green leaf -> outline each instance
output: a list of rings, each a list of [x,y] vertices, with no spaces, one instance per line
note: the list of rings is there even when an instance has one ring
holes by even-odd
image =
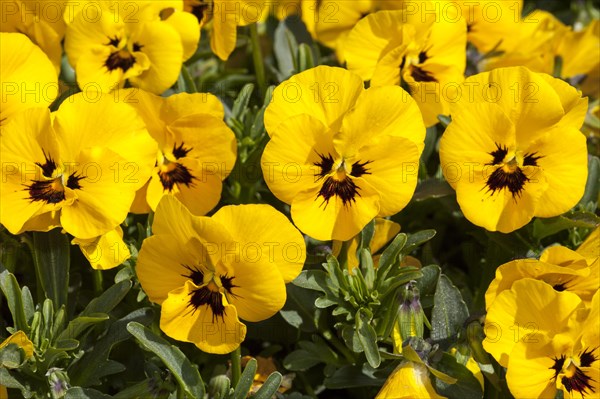
[[[457,362],[456,358],[444,352],[440,361],[432,366],[437,370],[457,379],[454,384],[448,384],[435,377],[435,384],[436,390],[440,395],[452,398],[471,399],[479,399],[483,397],[483,392],[479,382],[470,371],[463,365]]]
[[[271,399],[275,394],[279,388],[281,384],[283,378],[281,374],[277,372],[272,372],[260,388],[252,397],[252,399]]]
[[[77,387],[74,387],[67,390],[65,397],[65,399],[109,399],[112,397],[101,392],[93,389]]]
[[[369,249],[364,248],[359,251],[360,266],[363,271],[364,269],[364,278],[365,282],[368,292],[371,292],[373,290],[375,278],[375,272],[374,263]]]
[[[436,178],[431,178],[420,182],[417,187],[413,196],[413,201],[421,201],[434,198],[439,198],[447,196],[454,194],[454,190],[452,188],[445,180],[441,180]]]
[[[321,270],[304,270],[291,282],[296,286],[311,290],[314,290],[322,292],[328,292],[327,283],[327,273]]]
[[[332,389],[340,389],[372,386],[377,387],[381,387],[386,379],[374,377],[374,370],[363,367],[352,365],[345,365],[337,370],[329,377],[325,379],[324,383],[327,388]]]
[[[298,58],[297,67],[298,73],[312,68],[315,66],[312,48],[306,43],[301,43],[298,47]]]
[[[354,326],[348,325],[344,325],[342,329],[342,337],[347,346],[354,352],[359,353],[363,352],[363,348],[358,335],[357,331]]]
[[[178,78],[177,84],[177,88],[179,92],[183,92],[191,94],[198,92],[196,85],[186,65],[182,65],[181,72]]]
[[[284,80],[291,76],[295,71],[298,64],[296,59],[296,55],[298,52],[298,45],[293,33],[287,28],[284,20],[280,21],[274,33],[274,44],[273,48],[278,67],[279,73],[278,79]]]
[[[86,307],[81,314],[82,316],[98,313],[108,313],[116,307],[127,294],[132,286],[132,282],[129,280],[124,280],[115,284],[105,291],[98,297],[93,299]]]
[[[14,275],[7,270],[0,264],[0,287],[7,301],[8,306],[17,330],[23,330],[27,335],[30,331],[30,329],[23,302],[23,294]]]
[[[593,229],[600,225],[600,217],[592,213],[583,211],[572,211],[564,214],[564,215],[552,218],[541,219],[537,217],[533,224],[533,236],[539,240],[569,228],[578,227]]]
[[[56,311],[62,306],[67,304],[67,299],[69,283],[70,251],[70,247],[68,239],[66,235],[61,233],[61,229],[57,228],[47,232],[33,232],[33,260],[40,283],[45,293],[47,298],[51,299]]]
[[[455,336],[460,330],[465,320],[470,316],[466,305],[461,296],[460,292],[452,283],[446,275],[442,274],[439,279],[434,297],[434,304],[431,322],[432,327],[431,336],[434,342],[448,339]]]
[[[178,348],[169,344],[166,340],[154,334],[151,330],[136,322],[128,322],[127,329],[138,341],[143,347],[158,356],[175,377],[182,389],[193,398],[203,398],[205,391],[204,384],[198,371]]]
[[[377,336],[375,331],[371,324],[372,316],[369,310],[364,308],[362,308],[357,311],[355,318],[355,323],[358,336],[366,356],[368,362],[371,367],[376,368],[380,366],[381,358],[377,345]]]
[[[284,358],[283,363],[285,368],[291,371],[303,371],[308,369],[322,362],[321,358],[317,355],[303,349],[300,349],[293,351]]]
[[[86,387],[101,384],[101,378],[107,376],[119,366],[107,367],[110,362],[108,358],[113,346],[130,338],[131,336],[127,330],[127,324],[133,320],[144,325],[148,325],[152,322],[153,316],[153,311],[149,308],[142,308],[134,311],[113,323],[108,329],[107,333],[95,343],[93,351],[87,352],[76,361],[71,364],[68,369],[71,382],[74,385]]]
[[[253,358],[248,361],[237,385],[234,390],[233,399],[245,399],[248,395],[253,383],[256,372],[257,366],[257,360]]]
[[[598,203],[600,200],[600,159],[595,156],[590,156],[588,163],[588,176],[585,190],[584,194],[579,203],[585,205],[590,202],[594,202]]]
[[[452,122],[451,117],[444,115],[438,115],[438,119],[444,128],[447,128],[451,122]]]
[[[408,235],[406,243],[402,250],[402,254],[406,255],[411,253],[414,249],[430,240],[436,235],[436,231],[432,229],[427,230],[423,230],[413,234]]]
[[[319,320],[323,314],[321,310],[314,305],[319,294],[318,292],[302,288],[292,284],[286,284],[287,296],[287,300],[285,306],[280,312],[283,318],[291,325],[300,330],[311,333],[317,331]]]
[[[245,112],[248,107],[249,102],[251,97],[254,90],[254,86],[252,83],[248,83],[241,89],[238,96],[234,102],[232,110],[231,119],[242,120],[243,113]]]
[[[86,329],[96,324],[104,321],[109,320],[109,316],[105,314],[99,313],[97,314],[92,314],[88,316],[80,316],[70,321],[66,329],[61,332],[57,340],[75,339],[81,335]]]
[[[22,373],[12,373],[6,368],[0,367],[0,380],[1,384],[8,388],[19,389],[22,396],[27,399],[32,397],[34,394],[31,390],[30,383],[30,379],[25,377]]]
[[[5,367],[9,369],[15,369],[19,368],[22,363],[26,360],[24,351],[15,343],[11,343],[6,346],[0,350],[0,367]]]
[[[384,281],[389,271],[395,264],[399,263],[398,257],[406,243],[408,238],[406,234],[400,232],[394,239],[386,248],[381,255],[378,268],[377,269],[377,279],[378,285]]]

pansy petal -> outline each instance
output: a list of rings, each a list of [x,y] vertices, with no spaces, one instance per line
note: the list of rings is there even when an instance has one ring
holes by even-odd
[[[354,236],[380,212],[380,195],[371,185],[361,178],[353,179],[358,190],[353,200],[343,203],[342,199],[335,194],[326,202],[319,194],[319,188],[309,189],[298,193],[291,205],[291,214],[294,222],[300,230],[314,238],[322,241],[333,240],[347,241]]]
[[[82,252],[92,267],[97,270],[104,270],[113,268],[121,264],[131,256],[129,249],[123,240],[123,230],[118,226],[116,229],[96,238],[84,240],[76,238],[72,240],[72,244],[79,245]]]
[[[243,341],[246,335],[246,326],[239,321],[235,306],[229,304],[222,293],[223,308],[223,316],[216,315],[209,305],[203,305],[195,309],[190,304],[190,297],[197,288],[192,282],[188,281],[183,287],[171,291],[167,299],[162,303],[160,327],[167,335],[176,340],[193,343],[204,352],[218,354],[225,354],[234,351]]]
[[[567,211],[577,204],[583,195],[587,179],[587,149],[585,136],[575,127],[558,125],[552,128],[542,140],[529,148],[529,152],[535,150],[540,156],[537,162],[544,172],[544,176],[548,182],[548,188],[540,200],[535,215],[541,217],[550,217],[557,216]]]
[[[336,140],[338,136],[347,145],[357,149],[370,143],[374,139],[385,135],[405,138],[415,143],[421,152],[424,146],[425,129],[419,109],[415,102],[405,90],[398,86],[371,87],[359,97],[353,110],[344,117],[342,128],[340,135],[336,135]]]
[[[281,200],[289,204],[293,201],[299,192],[317,185],[321,169],[316,165],[322,161],[320,155],[326,157],[330,155],[335,158],[336,154],[332,142],[332,137],[326,126],[319,120],[307,114],[303,114],[290,117],[279,125],[266,146],[262,156],[261,163],[264,178],[270,190]]]
[[[141,52],[148,57],[151,67],[147,70],[138,75],[129,79],[133,85],[156,94],[161,94],[175,83],[180,73],[183,57],[183,47],[178,33],[173,27],[162,21],[155,21],[153,22],[142,23],[131,33],[131,41],[141,46]]]
[[[525,278],[515,282],[510,289],[499,294],[489,308],[486,318],[486,331],[490,332],[483,342],[484,348],[497,359],[502,366],[507,367],[511,356],[511,352],[518,342],[534,342],[556,330],[557,326],[565,325],[567,320],[575,310],[584,306],[577,295],[567,291],[557,292],[549,285],[544,282],[529,278]],[[518,325],[525,330],[515,341],[514,335],[505,331],[508,327]],[[496,331],[497,335],[491,335],[492,331]]]
[[[75,201],[69,206],[63,207],[61,211],[61,224],[67,232],[80,239],[91,239],[104,234],[113,229],[124,221],[135,196],[135,187],[124,178],[114,179],[114,165],[125,165],[125,160],[114,152],[107,148],[94,147],[80,151],[79,155],[75,160],[76,165],[70,176],[76,176],[80,179],[75,187],[67,188],[75,197]],[[116,170],[123,173],[122,167]]]
[[[327,127],[338,126],[344,114],[352,108],[358,97],[364,90],[362,81],[359,76],[344,69],[325,66],[318,66],[295,75],[275,88],[271,102],[265,112],[264,121],[267,132],[272,136],[279,124],[289,118],[299,114],[307,114],[318,119]]]
[[[263,264],[268,263],[277,267],[286,284],[296,278],[302,269],[306,256],[306,251],[304,239],[300,233],[282,213],[267,205],[244,205],[242,206],[224,206],[211,217],[226,226],[235,241],[244,248],[252,246],[257,253],[252,256],[254,257],[258,254],[258,258]],[[242,314],[240,309],[240,317],[246,319]]]
[[[366,166],[368,172],[361,177],[375,189],[380,195],[380,207],[379,216],[390,216],[397,213],[407,205],[412,197],[417,184],[420,152],[418,145],[412,141],[403,137],[395,137],[389,136],[382,138],[375,144],[360,149],[359,155],[360,159],[369,162]],[[390,149],[396,149],[397,153]]]
[[[167,297],[169,292],[182,286],[188,280],[189,270],[184,266],[194,267],[196,260],[192,252],[188,251],[185,243],[178,240],[175,236],[162,234],[149,237],[143,242],[136,266],[136,273],[144,291],[152,302],[161,304]]]

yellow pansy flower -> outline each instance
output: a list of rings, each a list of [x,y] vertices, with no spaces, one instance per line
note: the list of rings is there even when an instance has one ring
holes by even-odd
[[[504,367],[508,367],[512,350],[519,342],[532,343],[544,336],[551,339],[556,335],[564,332],[567,328],[571,317],[578,312],[585,309],[583,302],[576,294],[568,291],[557,291],[550,285],[540,280],[529,278],[524,278],[514,282],[510,289],[502,291],[491,304],[487,312],[484,329],[486,336],[483,342],[484,349],[488,352]]]
[[[504,51],[511,49],[519,42],[513,41],[515,27],[521,22],[521,16],[523,5],[523,0],[484,0],[480,1],[462,0],[377,0],[377,8],[387,10],[402,10],[406,13],[420,19],[435,15],[437,19],[455,23],[462,19],[467,23],[467,39],[482,53],[486,53],[495,48]]]
[[[377,395],[374,399],[411,399],[415,398],[424,399],[445,399],[445,397],[438,394],[433,387],[429,374],[433,374],[439,379],[450,384],[455,383],[456,379],[438,371],[426,364],[410,346],[406,346],[401,350],[405,359],[390,375]]]
[[[99,10],[97,19],[89,18],[84,8],[74,14],[66,29],[65,48],[70,63],[75,69],[79,86],[84,90],[89,87],[106,92],[122,87],[127,80],[132,85],[154,93],[160,94],[173,85],[178,78],[183,61],[193,55],[199,36],[199,27],[195,18],[190,14],[175,10],[172,6],[162,11],[160,5],[171,6],[173,2],[137,2],[131,3],[93,2]]]
[[[99,270],[105,270],[113,268],[121,264],[131,256],[129,249],[123,240],[123,232],[120,226],[102,235],[91,239],[80,239],[76,238],[72,240],[72,244],[79,246],[83,254],[90,263],[93,268]]]
[[[0,104],[0,125],[6,124],[10,117],[18,112],[31,107],[40,107],[49,106],[56,98],[58,94],[58,76],[47,56],[22,33],[0,33],[0,81],[2,88],[2,100]]]
[[[373,218],[394,215],[408,204],[416,187],[419,156],[422,151],[425,129],[416,104],[404,90],[397,86],[378,87],[365,90],[360,77],[344,69],[320,66],[294,76],[281,84],[274,90],[272,103],[265,110],[265,126],[271,137],[264,151],[261,162],[264,177],[271,191],[281,200],[291,205],[292,219],[303,232],[319,240],[350,240]]]
[[[228,353],[236,349],[245,338],[246,327],[238,318],[252,322],[264,320],[272,316],[282,308],[286,299],[285,283],[290,282],[300,273],[306,256],[305,244],[302,236],[283,215],[268,205],[223,206],[213,217],[194,217],[174,196],[165,196],[158,205],[152,227],[154,235],[144,241],[137,263],[137,272],[141,285],[151,301],[162,305],[160,327],[169,336],[177,340],[193,343],[203,351],[211,353]]]
[[[185,9],[196,16],[199,22],[210,30],[210,42],[213,53],[218,56],[221,60],[226,61],[235,48],[237,39],[237,27],[259,22],[268,11],[268,5],[273,3],[265,4],[265,0],[184,0],[185,4]]]
[[[63,20],[63,14],[67,8],[67,0],[0,0],[0,5],[2,8],[2,22],[0,25],[0,31],[5,32],[21,33],[27,35],[32,42],[41,48],[50,60],[57,74],[61,71],[62,47],[61,43],[65,33],[65,24]],[[5,39],[3,38],[3,48]]]
[[[400,226],[398,223],[382,218],[375,218],[374,233],[369,246],[371,254],[375,254],[381,250],[387,244],[400,232]],[[349,241],[347,249],[347,267],[350,272],[355,268],[359,266],[359,260],[356,254],[360,240],[359,234]],[[343,242],[335,239],[332,244],[332,254],[337,257],[341,251]],[[376,268],[378,265],[380,255],[374,255],[373,260]]]
[[[551,337],[544,334],[537,334],[529,340],[522,339],[517,342],[510,353],[506,377],[508,386],[513,396],[520,398],[554,398],[558,391],[562,391],[564,397],[581,399],[594,397],[599,392],[600,370],[600,352],[599,347],[600,315],[598,311],[598,293],[592,301],[592,308],[587,312],[581,312],[573,314],[568,327],[558,334]],[[543,304],[535,304],[543,307],[536,307],[537,311],[546,314],[563,310],[549,307]],[[581,314],[588,314],[582,319]],[[557,331],[560,327],[554,326]]]
[[[588,260],[583,256],[565,247],[559,246],[547,248],[541,255],[539,261],[535,259],[519,259],[504,264],[497,268],[495,278],[490,284],[485,296],[487,310],[491,306],[498,294],[511,287],[514,282],[523,278],[534,278],[545,282],[558,291],[569,291],[578,295],[585,303],[589,304],[593,296],[599,287],[599,263],[599,258]]]
[[[600,258],[600,226],[590,233],[588,237],[584,241],[577,249],[577,253],[583,256],[587,259],[593,260],[599,258]]]
[[[21,348],[24,352],[27,359],[34,355],[34,346],[31,340],[30,341],[25,332],[19,330],[0,343],[0,349],[4,348],[10,344],[15,344]]]
[[[338,60],[342,63],[345,59],[345,50],[344,50],[346,39],[354,26],[366,15],[375,10],[376,5],[374,0],[355,0],[351,1],[337,0],[309,0],[301,2],[302,19],[313,38],[326,46],[335,50]]]
[[[60,225],[68,233],[80,239],[91,239],[111,231],[125,219],[136,192],[149,178],[156,153],[156,145],[147,133],[142,120],[132,108],[125,104],[117,102],[110,96],[98,95],[92,103],[83,92],[64,101],[59,109],[51,115],[49,109],[31,108],[14,116],[10,122],[2,127],[0,150],[3,163],[2,172],[0,221],[13,235],[25,231],[47,231]]]
[[[491,231],[510,232],[524,226],[534,217],[550,217],[562,214],[575,205],[583,195],[587,176],[587,153],[585,136],[579,131],[587,110],[587,98],[582,99],[576,89],[562,81],[543,74],[536,74],[522,67],[499,69],[469,77],[462,86],[460,99],[452,107],[452,122],[445,131],[440,144],[440,154],[442,170],[446,179],[456,192],[458,202],[466,218],[475,224]]]
[[[460,95],[457,91],[463,79],[466,66],[466,40],[467,30],[465,20],[458,16],[456,22],[431,14],[410,13],[400,10],[384,10],[365,16],[351,31],[344,46],[348,69],[360,75],[363,80],[370,80],[372,86],[397,85],[406,85],[412,96],[420,107],[426,126],[432,126],[438,122],[438,114],[448,115],[450,102],[454,101]]]
[[[220,200],[223,180],[229,175],[236,161],[237,145],[235,135],[223,121],[224,115],[223,107],[218,98],[211,94],[203,93],[188,94],[182,93],[164,98],[138,90],[125,90],[122,95],[136,108],[143,119],[150,134],[158,144],[155,167],[148,185],[141,190],[132,210],[138,214],[147,211],[145,201],[154,211],[163,195],[175,195],[194,214],[200,216],[209,212]]]

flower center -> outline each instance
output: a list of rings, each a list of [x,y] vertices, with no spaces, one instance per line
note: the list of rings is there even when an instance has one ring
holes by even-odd
[[[318,154],[321,160],[313,164],[318,167],[315,177],[317,181],[324,179],[323,184],[317,195],[323,198],[323,205],[327,206],[331,197],[336,196],[340,198],[345,206],[351,202],[355,202],[355,197],[360,195],[359,188],[355,183],[353,179],[370,173],[366,167],[372,161],[366,161],[362,163],[358,160],[350,166],[347,161],[343,158],[336,163],[330,153],[326,155]]]
[[[58,170],[56,163],[51,156],[43,151],[45,159],[45,163],[36,163],[42,170],[42,174],[45,179],[32,180],[31,185],[25,185],[26,189],[29,193],[30,202],[43,201],[49,204],[54,204],[62,202],[65,198],[65,186],[73,190],[82,188],[79,182],[85,177],[74,172],[68,175],[68,176]]]
[[[230,277],[226,275],[218,275],[214,273],[204,273],[197,267],[192,267],[185,265],[181,265],[188,270],[188,274],[181,274],[181,276],[189,278],[197,285],[201,287],[190,292],[190,299],[188,305],[192,310],[192,314],[200,307],[206,305],[210,307],[213,314],[213,323],[216,317],[220,317],[224,320],[225,310],[223,302],[222,294],[235,296],[231,290],[237,286],[232,283],[235,277]]]
[[[492,166],[499,166],[488,178],[486,183],[487,191],[494,195],[496,191],[500,191],[507,188],[515,199],[520,196],[526,182],[531,181],[523,171],[523,167],[528,166],[538,166],[537,162],[542,156],[536,156],[536,152],[525,154],[520,162],[519,152],[515,151],[509,159],[507,147],[496,143],[496,150],[489,153],[492,157],[492,161],[485,165]]]
[[[124,72],[127,72],[136,63],[136,59],[133,53],[141,50],[143,46],[136,42],[133,45],[130,52],[126,47],[126,41],[116,36],[112,38],[109,37],[109,42],[104,45],[106,45],[115,48],[115,50],[111,52],[105,62],[106,68],[110,71],[120,69]]]
[[[430,72],[423,69],[422,64],[430,58],[426,51],[422,50],[416,50],[407,55],[403,57],[400,66],[400,75],[402,81],[402,72],[405,68],[409,68],[410,76],[417,82],[437,82],[437,80]]]
[[[567,392],[577,391],[583,397],[587,394],[596,392],[591,384],[592,378],[583,371],[581,368],[590,367],[592,363],[599,359],[593,353],[595,349],[588,349],[580,353],[578,363],[572,358],[568,358],[564,355],[553,359],[555,364],[549,368],[554,370],[554,375],[552,379],[561,384]]]
[[[159,152],[157,161],[158,167],[158,174],[164,189],[171,192],[176,184],[183,184],[188,187],[192,185],[195,178],[187,167],[176,161],[186,156],[193,148],[186,148],[183,143],[178,146],[174,145],[171,155]]]

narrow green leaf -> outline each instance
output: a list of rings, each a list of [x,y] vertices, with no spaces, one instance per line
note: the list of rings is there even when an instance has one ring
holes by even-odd
[[[377,278],[378,284],[384,281],[388,273],[392,266],[399,262],[398,257],[406,243],[408,238],[406,234],[400,232],[394,239],[383,252],[380,258],[379,265],[377,272]]]
[[[96,313],[108,313],[116,307],[127,294],[132,286],[132,281],[128,280],[124,280],[115,284],[102,293],[99,297],[93,299],[86,307],[80,315],[90,315]]]
[[[61,229],[57,228],[47,232],[33,232],[33,258],[39,280],[47,298],[51,299],[56,311],[62,306],[67,304],[67,298],[69,282],[70,252],[70,247],[68,239],[66,235],[61,233]]]
[[[233,399],[245,399],[248,395],[253,383],[256,372],[257,366],[257,360],[253,358],[248,361],[237,385],[234,390]]]
[[[241,120],[242,115],[248,107],[249,102],[252,94],[254,90],[254,84],[248,83],[241,89],[238,96],[234,102],[232,110],[231,118],[234,119]]]
[[[422,230],[408,236],[407,241],[404,247],[401,252],[405,255],[410,254],[414,249],[432,239],[436,235],[436,231],[432,229],[427,230]]]
[[[23,295],[18,283],[14,275],[0,265],[0,287],[7,301],[7,303],[17,330],[21,330],[28,334],[30,329],[23,302]]]
[[[469,316],[468,308],[463,300],[459,290],[455,287],[446,275],[442,274],[439,279],[434,297],[434,306],[432,312],[431,326],[432,324],[431,338],[435,341],[440,341],[448,339],[455,336],[459,331],[465,321]]]
[[[306,43],[301,43],[298,47],[298,60],[297,71],[300,72],[313,68],[315,65],[312,48]]]
[[[182,389],[193,398],[203,399],[205,391],[204,384],[198,371],[178,348],[169,344],[166,340],[154,334],[151,330],[136,322],[128,322],[127,329],[138,341],[142,347],[150,351],[160,358],[165,365],[173,374]]]
[[[281,374],[277,372],[272,372],[260,388],[252,397],[252,399],[271,399],[275,394],[279,388],[281,384],[283,378]]]
[[[360,266],[364,273],[364,278],[366,286],[369,293],[373,290],[375,279],[375,270],[373,260],[369,249],[364,248],[359,251]]]
[[[284,20],[280,21],[274,33],[274,43],[273,48],[278,67],[280,80],[284,80],[291,76],[297,69],[298,63],[296,57],[298,50],[298,45],[293,33],[287,28]]]
[[[444,128],[447,128],[451,122],[451,117],[444,115],[440,115],[442,114],[438,115],[438,119]]]
[[[594,156],[590,156],[588,163],[588,176],[585,190],[584,194],[579,203],[585,205],[591,202],[600,202],[600,158]]]
[[[60,333],[58,340],[74,339],[78,338],[83,331],[92,326],[98,323],[100,323],[109,319],[108,315],[100,313],[92,314],[88,316],[80,316],[70,321],[65,330]]]
[[[93,389],[77,387],[74,387],[67,390],[65,397],[65,399],[109,399],[112,397],[101,392]]]
[[[440,361],[432,366],[437,370],[456,379],[456,383],[449,384],[435,377],[435,384],[437,392],[441,395],[452,398],[479,399],[483,397],[483,392],[478,380],[474,376],[465,366],[457,362],[454,357],[446,353],[444,353]]]
[[[381,357],[377,345],[377,336],[375,331],[371,324],[372,315],[368,314],[371,312],[367,309],[361,307],[358,311],[355,317],[355,323],[357,332],[368,362],[371,367],[378,368],[381,362]]]
[[[285,357],[283,361],[283,364],[286,369],[293,371],[303,371],[308,369],[322,362],[320,357],[306,350],[302,349],[299,349],[292,352]]]

